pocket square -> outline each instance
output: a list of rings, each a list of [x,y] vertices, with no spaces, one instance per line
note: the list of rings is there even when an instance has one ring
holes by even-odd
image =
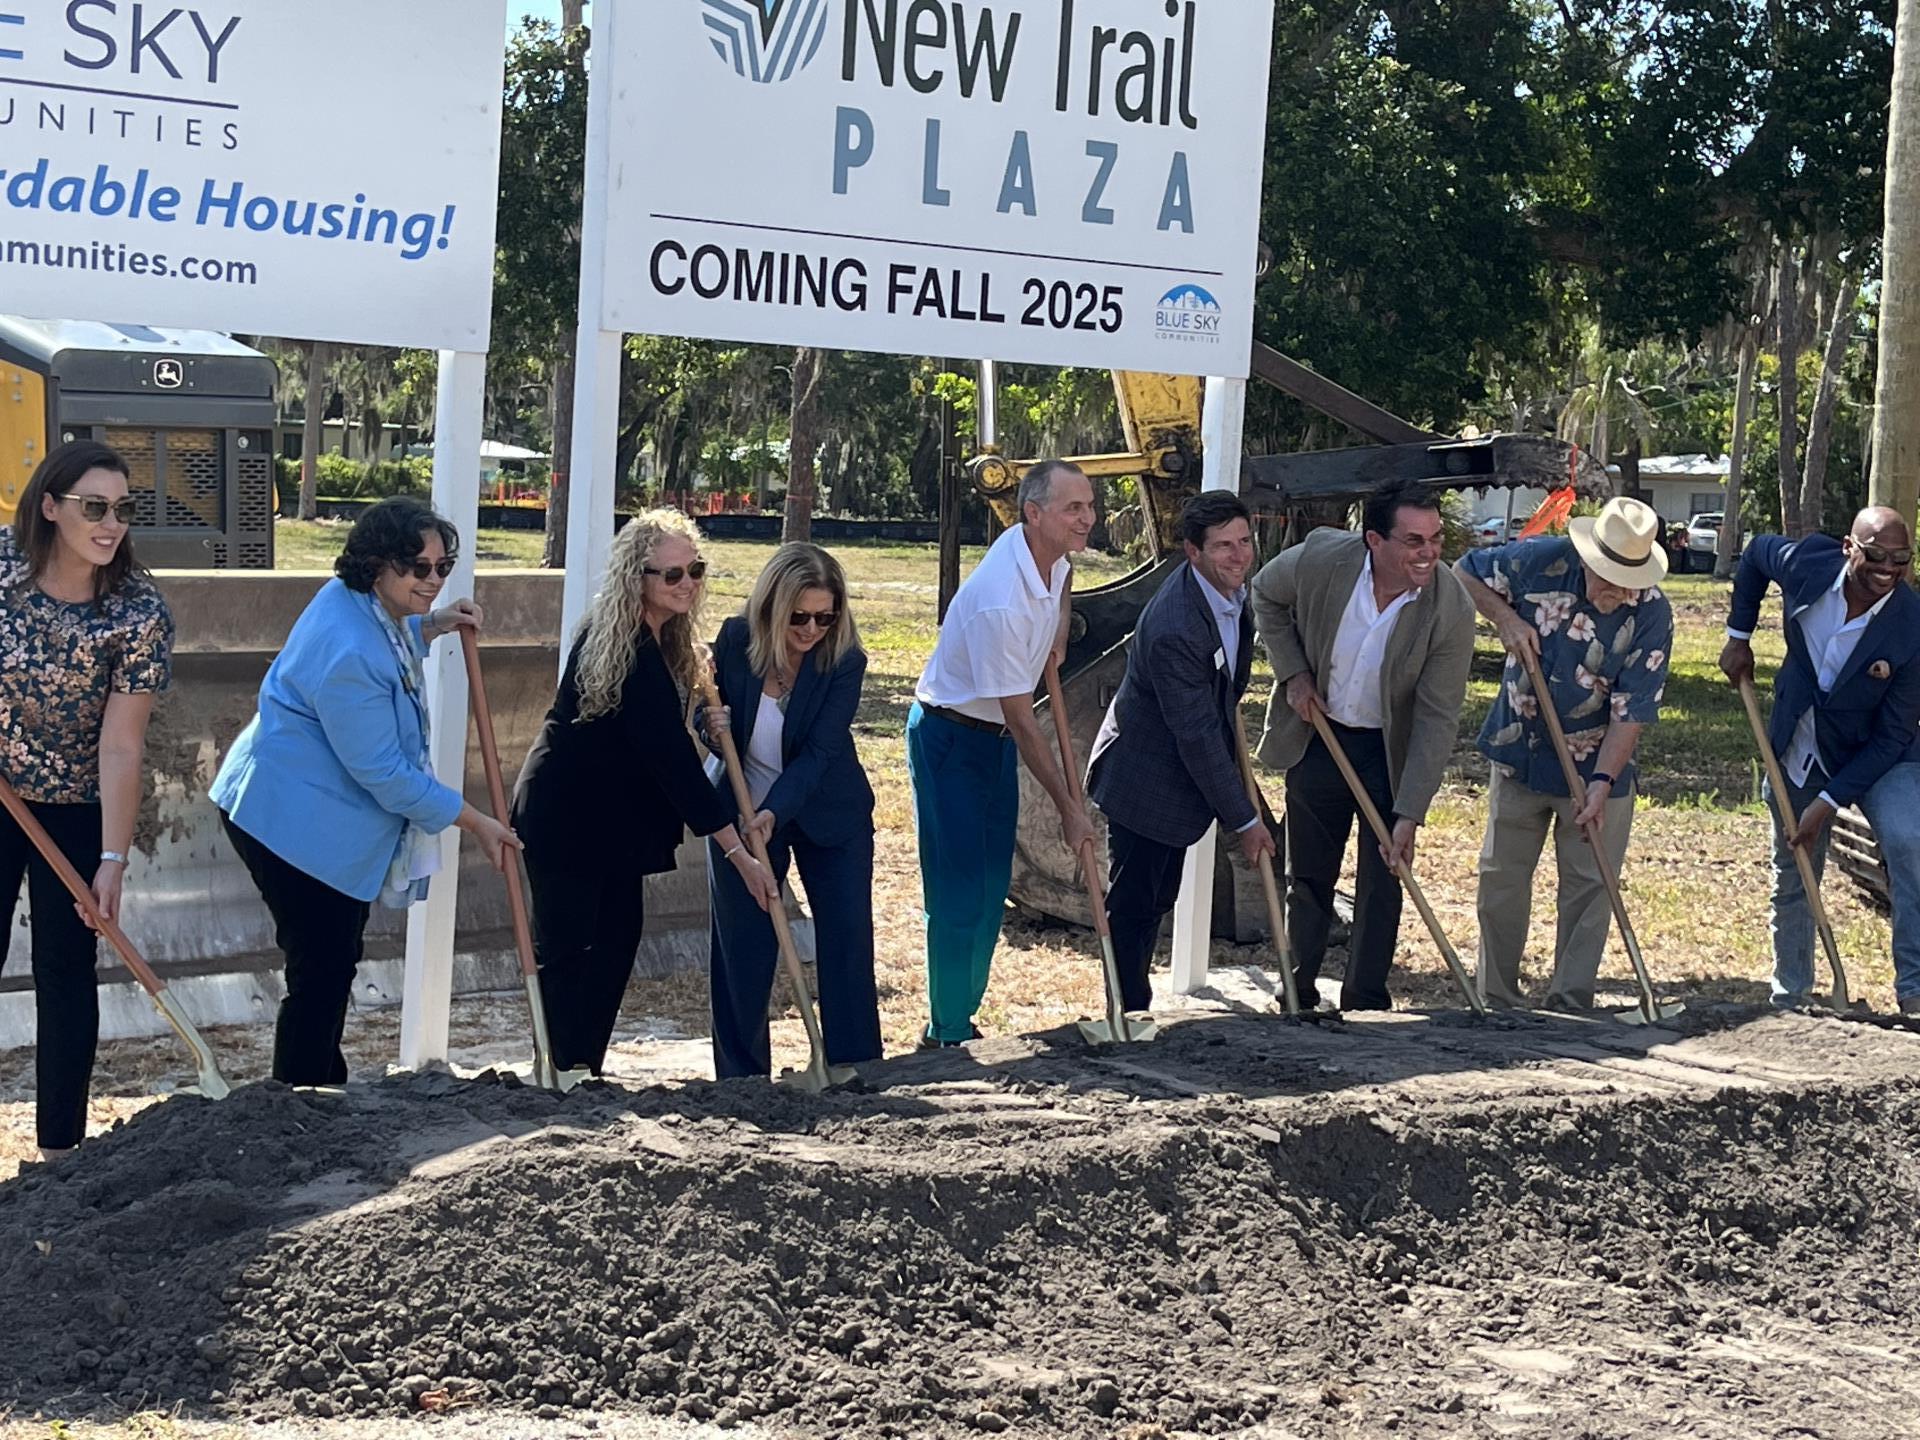
[[[1891,674],[1891,667],[1889,662],[1883,659],[1873,662],[1868,671],[1869,676],[1876,680],[1884,680],[1889,678]]]

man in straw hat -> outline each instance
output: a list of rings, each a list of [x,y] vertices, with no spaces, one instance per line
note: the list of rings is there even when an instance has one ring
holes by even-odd
[[[1721,668],[1736,685],[1753,675],[1752,637],[1769,585],[1778,584],[1784,601],[1787,658],[1776,680],[1768,740],[1781,765],[1798,825],[1793,840],[1806,849],[1817,879],[1824,866],[1833,816],[1844,806],[1859,803],[1873,824],[1887,864],[1893,913],[1896,993],[1904,1013],[1920,1013],[1920,754],[1920,597],[1904,583],[1914,558],[1908,524],[1896,510],[1871,506],[1858,514],[1845,541],[1815,534],[1797,542],[1773,535],[1753,537],[1738,568]],[[1773,845],[1772,935],[1774,952],[1773,1003],[1787,1008],[1806,1002],[1814,980],[1814,924],[1791,848],[1776,824]]]
[[[1658,515],[1642,501],[1622,497],[1609,501],[1597,516],[1571,519],[1566,538],[1538,538],[1471,552],[1454,567],[1481,614],[1494,624],[1508,653],[1500,689],[1477,743],[1492,765],[1488,824],[1479,864],[1479,982],[1484,1000],[1496,1008],[1521,1005],[1520,966],[1529,924],[1534,871],[1550,828],[1554,833],[1559,883],[1558,933],[1547,1007],[1573,1011],[1590,1009],[1610,921],[1609,894],[1581,828],[1593,826],[1617,874],[1625,858],[1633,811],[1635,750],[1642,728],[1656,720],[1665,688],[1673,629],[1670,605],[1658,587],[1668,568]],[[1562,722],[1584,791],[1572,797],[1540,707],[1550,703]],[[1522,656],[1537,657],[1549,694],[1536,695]]]

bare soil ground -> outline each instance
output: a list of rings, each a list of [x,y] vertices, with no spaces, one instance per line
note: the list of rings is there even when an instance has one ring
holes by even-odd
[[[1480,1024],[1452,1014],[1293,1024],[1230,999],[1188,1007],[1148,1046],[1091,1053],[1065,1030],[880,1063],[856,1089],[816,1098],[754,1084],[586,1088],[562,1099],[510,1084],[403,1077],[329,1096],[258,1085],[219,1105],[184,1098],[151,1109],[97,1145],[85,1164],[28,1173],[0,1191],[0,1288],[35,1318],[8,1345],[17,1416],[112,1418],[116,1407],[285,1422],[289,1434],[344,1437],[328,1419],[451,1411],[512,1435],[515,1414],[576,1427],[633,1412],[794,1436],[1053,1435],[1479,1436],[1895,1437],[1920,1429],[1913,1253],[1920,1188],[1920,1036],[1898,1027],[1718,1006],[1661,1030],[1523,1015]]]

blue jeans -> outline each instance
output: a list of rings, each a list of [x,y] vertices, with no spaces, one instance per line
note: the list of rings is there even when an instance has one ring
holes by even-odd
[[[1900,1000],[1920,996],[1920,762],[1904,761],[1892,767],[1861,801],[1861,808],[1873,826],[1888,873],[1892,912],[1892,942],[1896,995]]]
[[[1816,928],[1797,866],[1778,813],[1772,782],[1763,783],[1763,795],[1773,813],[1772,860],[1773,876],[1771,922],[1774,962],[1771,984],[1772,1003],[1783,1006],[1805,1002],[1813,989]],[[1788,779],[1788,796],[1797,819],[1828,783],[1829,779],[1817,763],[1809,771],[1806,785],[1800,787]],[[1808,852],[1817,881],[1823,872],[1831,837],[1831,826],[1824,828]]]
[[[937,1040],[960,1042],[970,1038],[973,1017],[984,998],[1010,884],[1019,810],[1018,756],[1013,739],[966,727],[925,711],[917,702],[908,715],[907,744],[925,906],[930,1019],[927,1033]]]

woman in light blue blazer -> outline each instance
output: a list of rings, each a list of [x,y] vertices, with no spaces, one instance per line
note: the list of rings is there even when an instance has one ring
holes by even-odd
[[[422,898],[440,855],[437,834],[451,824],[475,834],[493,865],[503,866],[519,843],[511,831],[435,778],[430,762],[421,662],[431,641],[463,624],[479,630],[482,612],[466,599],[435,610],[434,602],[456,562],[458,539],[453,527],[417,498],[397,497],[377,503],[354,524],[331,579],[300,616],[261,686],[257,714],[229,750],[210,791],[228,834],[270,910],[285,959],[286,994],[276,1024],[272,1077],[296,1085],[341,1084],[348,1076],[339,1041],[372,901],[400,908]]]

